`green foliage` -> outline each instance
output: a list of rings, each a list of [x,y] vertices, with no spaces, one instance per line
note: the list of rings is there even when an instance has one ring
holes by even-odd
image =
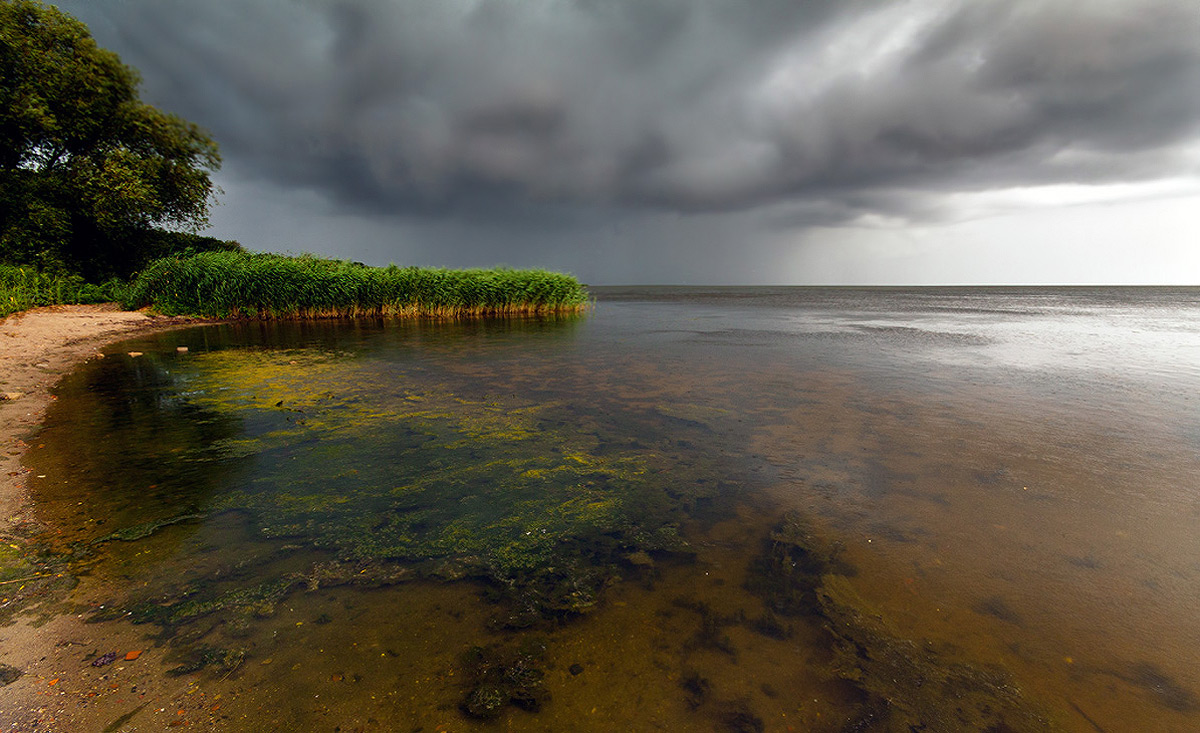
[[[124,296],[126,284],[118,279],[112,279],[100,285],[88,284],[81,275],[73,274],[48,274],[29,267],[20,267],[0,264],[0,317],[33,307],[61,304],[81,304],[107,302],[121,300]]]
[[[185,257],[160,259],[147,268],[132,283],[125,304],[130,309],[150,305],[165,313],[225,317],[303,318],[404,315],[470,315],[578,311],[588,305],[587,291],[571,276],[539,270],[456,270],[390,267],[376,268],[341,260],[234,252],[208,252]]]
[[[170,231],[157,229],[148,229],[133,234],[132,246],[140,255],[144,267],[155,260],[170,256],[188,256],[202,252],[240,252],[244,250],[237,241],[219,239],[187,232]]]
[[[166,226],[195,231],[205,225],[213,187],[209,175],[221,165],[215,142],[199,127],[138,100],[139,75],[111,52],[98,47],[84,24],[52,7],[33,0],[0,0],[0,261],[55,271],[76,271],[93,280],[132,272],[163,252],[153,249],[153,227]]]

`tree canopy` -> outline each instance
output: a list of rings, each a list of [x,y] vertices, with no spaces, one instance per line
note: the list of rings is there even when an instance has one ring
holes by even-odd
[[[0,0],[0,261],[77,272],[94,279],[128,274],[173,247],[214,241],[192,236],[206,225],[214,188],[210,175],[221,166],[217,145],[202,128],[139,100],[140,76],[114,53],[98,47],[84,23],[36,0]]]

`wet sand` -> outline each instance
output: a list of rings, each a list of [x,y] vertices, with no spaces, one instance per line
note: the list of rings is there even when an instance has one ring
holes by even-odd
[[[206,321],[190,318],[154,316],[145,313],[122,311],[114,304],[40,307],[0,319],[0,508],[0,571],[5,573],[0,588],[0,612],[6,616],[16,608],[48,602],[64,612],[65,588],[71,581],[27,557],[28,540],[46,530],[34,519],[25,484],[27,470],[21,461],[54,396],[51,391],[63,376],[90,359],[103,358],[102,347],[133,336],[197,325]],[[160,674],[166,666],[149,655],[125,662],[125,653],[146,648],[140,633],[114,638],[112,629],[104,629],[104,650],[95,646],[96,627],[85,625],[77,611],[47,618],[34,614],[19,616],[17,621],[0,627],[0,670],[20,670],[21,677],[0,687],[0,724],[4,731],[90,731],[98,719],[119,717],[135,701],[176,714],[189,683]],[[119,650],[117,662],[93,668],[87,658]]]

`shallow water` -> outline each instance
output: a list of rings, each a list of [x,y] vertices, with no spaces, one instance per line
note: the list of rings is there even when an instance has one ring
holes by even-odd
[[[165,334],[123,346],[66,380],[30,460],[37,508],[81,580],[74,599],[104,606],[112,624],[140,622],[187,671],[225,689],[226,701],[211,727],[489,730],[497,724],[464,711],[486,693],[505,698],[486,713],[519,730],[892,730],[904,718],[945,730],[969,729],[921,690],[1001,694],[1011,729],[1200,730],[1200,617],[1193,611],[1200,589],[1200,443],[1200,291],[1189,289],[639,289],[599,289],[596,311],[579,319],[440,323],[236,324]],[[827,560],[803,589],[806,607],[791,607],[762,576],[804,556],[772,531],[803,525],[805,549]],[[898,651],[921,664],[904,674],[880,668]],[[847,666],[847,644],[869,661]]]

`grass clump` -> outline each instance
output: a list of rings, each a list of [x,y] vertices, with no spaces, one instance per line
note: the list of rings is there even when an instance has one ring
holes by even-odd
[[[166,314],[183,314],[213,317],[245,317],[291,319],[415,315],[446,316],[535,314],[573,312],[587,308],[588,293],[573,276],[539,270],[483,269],[457,270],[391,266],[379,268],[341,260],[238,252],[211,252],[158,260],[139,275],[131,285],[124,305],[130,309],[149,305]]]
[[[125,284],[115,278],[101,285],[89,283],[79,274],[52,274],[31,267],[0,264],[0,317],[35,307],[62,304],[85,304],[107,302],[121,299],[124,295]]]

